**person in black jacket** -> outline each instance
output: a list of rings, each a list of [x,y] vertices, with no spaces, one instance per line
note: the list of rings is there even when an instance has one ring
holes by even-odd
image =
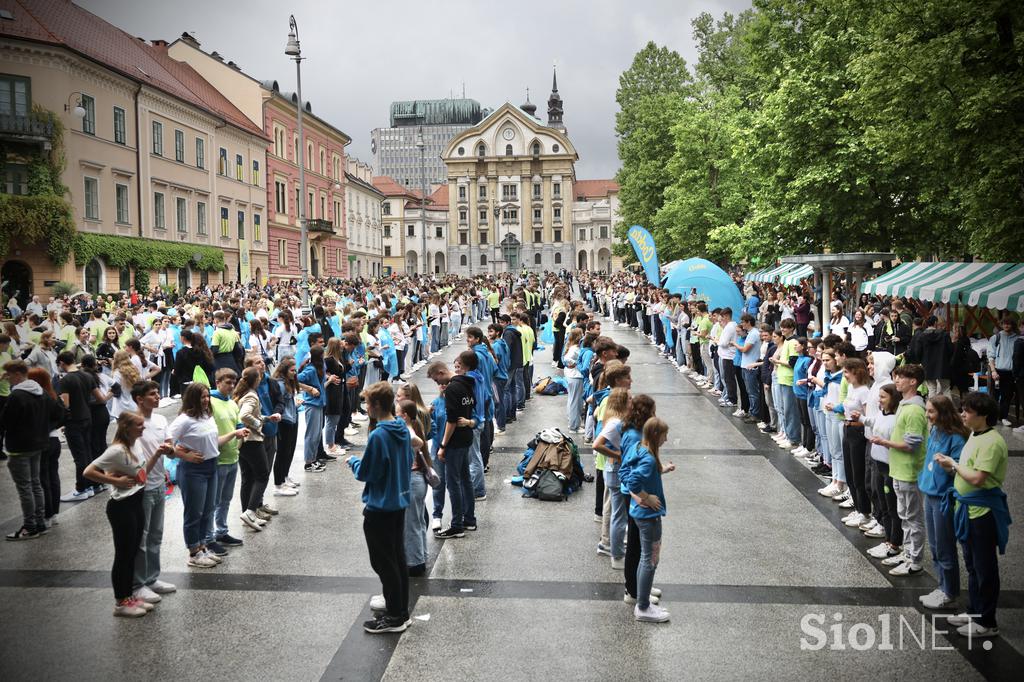
[[[447,384],[444,394],[446,417],[445,429],[439,437],[440,442],[437,451],[438,460],[444,463],[446,486],[451,504],[452,517],[449,528],[434,530],[434,536],[443,539],[464,537],[466,530],[473,531],[477,529],[474,492],[469,467],[470,450],[473,442],[474,413],[476,404],[475,395],[475,380],[465,374],[466,368],[460,363],[456,363],[458,374],[453,376],[451,370],[443,362],[437,361],[428,366],[426,375],[438,384]]]
[[[949,333],[937,327],[938,320],[936,316],[932,315],[925,320],[925,329],[918,334],[917,345],[919,349],[919,355],[917,359],[923,366],[929,396],[948,394],[950,386],[950,376],[953,347]]]
[[[876,349],[886,351],[898,356],[904,353],[907,349],[911,335],[910,329],[903,321],[898,310],[893,309],[884,312],[883,315],[886,319],[876,327],[877,338],[875,345]]]
[[[499,324],[503,327],[502,337],[509,349],[508,381],[506,385],[506,395],[502,397],[502,405],[507,406],[506,423],[516,421],[516,410],[518,403],[525,398],[522,338],[521,332],[512,324],[511,315],[503,314],[499,316]]]
[[[61,452],[61,444],[57,431],[64,426],[67,412],[63,403],[58,397],[53,387],[49,373],[40,368],[29,368],[28,379],[35,381],[42,387],[47,410],[48,426],[48,442],[41,455],[40,462],[40,477],[44,498],[44,521],[47,528],[51,527],[54,517],[59,513],[60,497],[59,459]]]
[[[45,501],[40,476],[40,458],[48,443],[49,426],[48,411],[42,387],[35,381],[28,379],[28,367],[22,360],[12,360],[3,366],[4,373],[11,386],[11,393],[4,407],[2,418],[6,431],[6,448],[9,455],[8,469],[16,487],[23,513],[23,527],[5,536],[7,540],[15,541],[35,538],[47,531],[44,519]]]
[[[183,346],[176,354],[173,372],[176,381],[180,383],[182,392],[194,380],[196,367],[201,368],[207,377],[208,381],[212,384],[215,373],[213,355],[201,334],[186,329],[181,332],[181,338]]]

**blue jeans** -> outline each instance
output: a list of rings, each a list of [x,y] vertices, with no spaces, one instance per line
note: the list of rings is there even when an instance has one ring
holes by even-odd
[[[813,422],[815,425],[817,449],[818,453],[822,456],[822,461],[826,464],[830,466],[832,461],[830,448],[826,430],[826,422],[827,416],[820,410],[814,407],[811,412]]]
[[[800,442],[800,420],[795,396],[792,386],[779,384],[778,394],[781,400],[782,410],[782,423],[787,439],[792,443],[796,444]]]
[[[609,539],[612,558],[618,559],[624,557],[625,551],[625,540],[628,522],[628,503],[620,492],[620,483],[617,467],[615,471],[603,471],[605,489],[610,492],[611,510]]]
[[[321,445],[323,418],[323,406],[307,406],[305,408],[304,460],[305,464],[311,464],[317,459]]]
[[[506,387],[508,383],[508,379],[502,379],[494,378],[495,389],[498,399],[494,406],[495,412],[495,418],[497,422],[497,428],[501,430],[505,429],[507,421],[506,399]]]
[[[326,447],[334,445],[337,431],[341,416],[339,413],[335,415],[325,415],[324,420],[323,435],[326,443]]]
[[[475,512],[475,504],[469,469],[470,447],[450,447],[445,448],[445,481],[452,509],[452,519],[451,526],[456,529],[462,529],[467,525],[476,525]]]
[[[446,485],[446,464],[440,461],[437,454],[439,444],[439,440],[432,445],[431,452],[435,470],[442,484],[437,488],[432,489],[433,505],[433,509],[432,516],[437,519],[441,519],[443,515]]]
[[[238,470],[238,463],[218,464],[216,476],[216,496],[213,526],[207,534],[207,542],[213,541],[217,537],[228,534],[228,515],[231,501],[233,496]]]
[[[473,430],[473,440],[470,451],[469,460],[469,465],[470,479],[472,483],[472,489],[475,497],[482,497],[486,495],[486,490],[484,476],[484,467],[481,449],[481,439],[484,428],[484,424],[478,424]]]
[[[929,542],[933,561],[937,571],[939,588],[950,598],[958,598],[960,591],[960,581],[957,542],[954,532],[952,515],[943,515],[941,508],[941,498],[924,494],[925,521],[927,537]]]
[[[753,417],[757,418],[762,421],[765,421],[765,414],[763,414],[761,401],[762,387],[758,369],[752,369],[742,368],[742,377],[748,394],[749,404],[748,413]]]
[[[165,488],[162,484],[159,488],[144,490],[142,503],[144,524],[142,536],[138,553],[136,557],[133,588],[137,589],[145,585],[151,585],[159,578],[160,570],[160,552],[163,536],[165,501]]]
[[[650,607],[650,592],[653,585],[654,576],[660,556],[660,549],[662,530],[661,516],[652,518],[634,518],[640,534],[641,548],[640,562],[637,572],[637,605],[642,611]]]
[[[412,471],[410,481],[410,493],[409,504],[405,511],[404,538],[406,560],[407,566],[416,566],[427,563],[427,544],[426,535],[428,526],[425,499],[428,487],[424,475],[418,471]]]
[[[571,430],[577,430],[580,426],[583,403],[583,397],[584,379],[582,377],[568,379],[568,393],[567,410],[568,428]]]
[[[518,368],[515,373],[515,386],[516,390],[515,399],[515,407],[518,409],[524,409],[527,395],[527,389],[525,384],[526,378],[526,367]]]
[[[440,333],[441,329],[440,326],[430,326],[430,352],[433,353],[440,350]]]
[[[845,483],[846,479],[843,449],[842,441],[843,437],[843,423],[828,414],[824,414],[826,436],[828,441],[828,447],[832,465],[832,477],[838,481]]]
[[[506,421],[514,419],[516,415],[516,409],[520,402],[522,378],[522,368],[518,368],[510,371],[510,375],[506,387],[506,392],[503,400],[503,404],[506,408]]]
[[[178,466],[177,477],[184,508],[184,521],[183,532],[185,543],[191,553],[199,547],[204,544],[205,536],[213,521],[216,498],[216,484],[217,458],[213,457],[197,464],[181,461]]]

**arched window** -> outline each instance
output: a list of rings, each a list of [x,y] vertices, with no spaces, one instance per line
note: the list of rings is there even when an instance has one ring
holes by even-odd
[[[481,158],[485,157],[486,153],[486,149],[484,144],[482,142],[478,145],[477,150],[477,156]]]
[[[468,265],[468,260],[466,255],[461,255],[460,258],[460,266],[464,267]]]
[[[507,144],[505,148],[505,155],[508,156],[512,156],[513,154],[513,148],[511,144]]]
[[[487,258],[486,254],[481,254],[480,257],[480,265],[486,267],[487,263]]]
[[[542,257],[540,253],[536,253],[534,257],[534,264],[537,265],[541,265],[542,259]]]
[[[535,156],[539,156],[541,151],[540,143],[538,142],[534,142],[532,146],[532,154]]]
[[[94,258],[86,265],[84,273],[85,279],[85,290],[94,295],[102,293],[102,267],[99,261]]]
[[[126,292],[130,291],[131,285],[131,271],[129,267],[122,267],[119,271],[119,289]]]
[[[558,265],[562,263],[562,259],[561,254],[556,252],[554,255],[554,264]]]

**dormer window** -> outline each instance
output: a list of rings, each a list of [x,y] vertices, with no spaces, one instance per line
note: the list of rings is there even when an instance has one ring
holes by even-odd
[[[477,155],[480,159],[481,158],[485,157],[486,153],[485,145],[482,143],[480,143],[477,148]]]
[[[505,155],[508,156],[512,156],[513,154],[513,148],[511,144],[507,144],[505,148]]]

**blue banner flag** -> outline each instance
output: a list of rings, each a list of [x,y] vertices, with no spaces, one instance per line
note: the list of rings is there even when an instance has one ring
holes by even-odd
[[[647,278],[652,285],[660,286],[660,271],[654,239],[646,229],[639,225],[633,225],[628,232],[628,239],[645,271]]]

